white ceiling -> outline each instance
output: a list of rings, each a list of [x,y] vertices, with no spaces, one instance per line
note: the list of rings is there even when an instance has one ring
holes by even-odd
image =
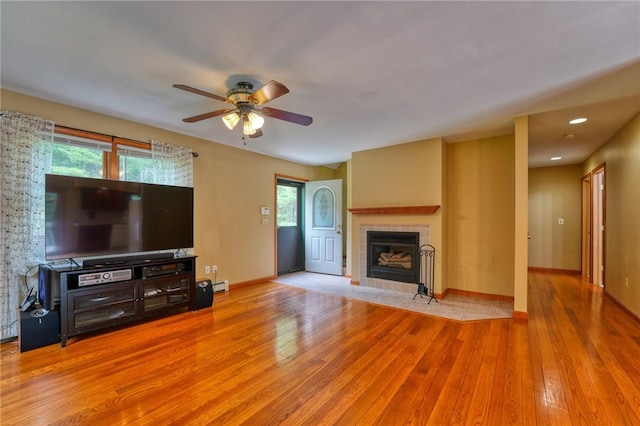
[[[580,163],[640,110],[640,2],[362,2],[211,2],[110,2],[0,2],[1,27],[1,84],[2,88],[313,166],[338,163],[350,158],[352,152],[437,137],[453,142],[513,132],[513,117],[530,114],[530,167]],[[282,81],[291,91],[267,105],[314,117],[309,128],[267,117],[262,138],[243,141],[240,128],[230,132],[217,117],[189,125],[182,118],[226,107],[219,101],[171,88],[177,82],[221,95],[239,80],[248,80],[258,87],[272,80]],[[577,116],[588,116],[590,121],[570,129],[566,121]],[[550,156],[563,156],[560,162],[549,163]],[[569,140],[563,136],[570,132],[577,136]]]

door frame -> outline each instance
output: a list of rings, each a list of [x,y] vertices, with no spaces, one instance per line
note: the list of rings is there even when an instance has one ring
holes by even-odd
[[[606,183],[605,164],[603,163],[592,170],[592,193],[599,190],[600,192],[598,197],[594,197],[592,212],[592,219],[595,227],[601,226],[601,229],[596,229],[597,233],[596,236],[592,231],[592,250],[595,258],[592,261],[593,267],[593,284],[603,287],[606,285],[605,278],[606,264],[605,260],[606,246]],[[596,238],[598,243],[596,247],[595,243]],[[598,184],[602,187],[598,190]],[[599,267],[600,270],[594,270]]]
[[[591,239],[592,223],[593,197],[592,188],[592,177],[590,172],[582,178],[582,213],[581,230],[582,264],[582,280],[588,283],[592,283],[593,272],[592,270],[593,266],[592,237]]]
[[[582,178],[582,218],[583,222],[582,229],[582,274],[586,282],[605,287],[606,255],[606,163],[601,163]],[[597,196],[593,196],[597,191],[601,191]],[[596,245],[596,238],[601,238],[599,240]],[[602,189],[597,189],[600,184]]]

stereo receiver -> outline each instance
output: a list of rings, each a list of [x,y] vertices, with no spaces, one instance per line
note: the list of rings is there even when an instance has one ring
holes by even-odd
[[[176,274],[184,270],[184,265],[181,261],[180,263],[175,263],[159,265],[143,267],[142,270],[142,278],[147,278],[156,276]]]
[[[113,271],[93,273],[88,274],[78,275],[78,287],[105,283],[122,281],[131,280],[132,276],[132,272],[131,269],[122,269]]]

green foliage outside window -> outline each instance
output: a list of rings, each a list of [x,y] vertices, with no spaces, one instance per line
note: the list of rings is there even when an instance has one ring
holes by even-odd
[[[54,144],[53,148],[51,173],[59,175],[76,176],[80,177],[99,178],[103,178],[103,158],[102,151],[88,148],[68,145]]]
[[[298,210],[298,188],[291,186],[286,186],[278,185],[277,190],[277,226],[297,226],[298,222],[297,214]]]
[[[134,182],[153,183],[153,174],[152,159],[139,157],[126,156],[120,155],[119,158],[119,168],[120,180]]]
[[[93,178],[104,178],[103,173],[103,150],[67,144],[61,144],[53,143],[51,174]],[[151,156],[133,152],[132,155],[123,154],[119,152],[119,180],[134,182],[138,182],[153,183],[153,169]]]

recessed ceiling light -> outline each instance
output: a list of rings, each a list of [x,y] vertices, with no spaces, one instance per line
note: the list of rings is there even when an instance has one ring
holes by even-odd
[[[563,158],[561,157],[551,157],[551,159],[549,160],[554,161],[560,160]]]
[[[566,134],[563,136],[567,139],[574,139],[576,135],[574,134]]]
[[[569,124],[580,124],[585,122],[589,119],[585,118],[576,118],[569,121]]]

